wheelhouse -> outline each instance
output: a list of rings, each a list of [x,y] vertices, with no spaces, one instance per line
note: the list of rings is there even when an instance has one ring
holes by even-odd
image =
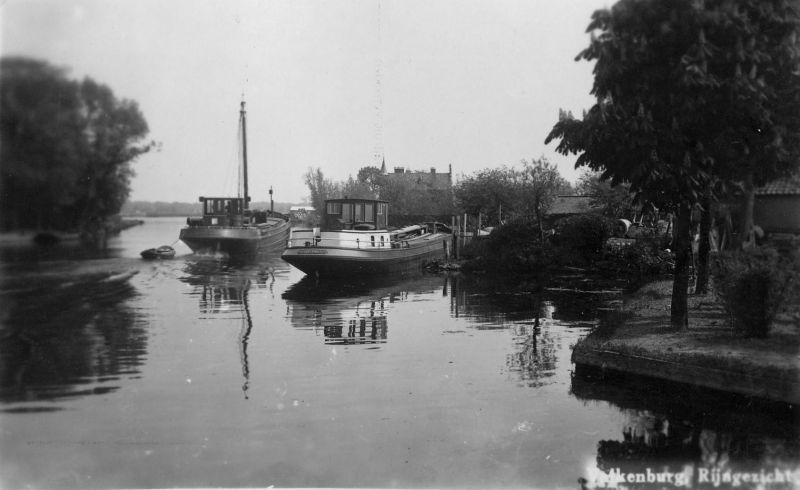
[[[327,200],[326,202],[323,225],[325,231],[351,230],[385,230],[388,226],[388,201],[365,199],[352,199],[346,198]]]
[[[202,224],[206,226],[241,226],[246,223],[245,216],[250,214],[246,207],[244,198],[238,197],[200,197],[199,200],[202,204],[203,215],[202,220]]]

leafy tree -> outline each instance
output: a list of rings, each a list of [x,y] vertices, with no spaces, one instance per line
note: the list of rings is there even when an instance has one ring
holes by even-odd
[[[560,139],[558,152],[579,154],[576,166],[588,166],[614,185],[626,182],[641,201],[676,213],[673,247],[676,253],[671,316],[672,327],[684,328],[689,324],[687,303],[690,257],[690,221],[693,207],[710,189],[716,196],[740,181],[751,182],[768,180],[797,167],[800,155],[800,49],[798,33],[799,16],[797,3],[790,0],[695,1],[621,0],[610,10],[596,11],[588,29],[592,34],[590,45],[577,59],[596,60],[593,92],[598,101],[579,121],[563,113],[546,140]]]
[[[454,188],[455,199],[458,206],[469,214],[476,214],[481,213],[487,216],[488,223],[499,224],[503,217],[515,213],[517,190],[517,171],[511,167],[501,166],[502,167],[481,170],[472,175],[464,177]]]
[[[325,201],[339,196],[340,192],[340,186],[331,180],[326,178],[319,166],[315,169],[310,167],[304,175],[304,179],[310,193],[310,200],[312,205],[320,215],[325,212]]]
[[[541,226],[544,216],[554,201],[558,193],[569,189],[569,184],[560,175],[556,167],[545,159],[521,160],[522,170],[506,166],[490,169],[484,169],[462,179],[454,190],[456,201],[459,207],[470,214],[482,213],[487,215],[489,223],[498,223],[505,218],[530,220],[531,215],[535,217],[542,236],[543,231]]]
[[[613,187],[608,180],[602,180],[599,172],[585,172],[578,178],[578,190],[581,195],[592,196],[591,202],[593,206],[600,208],[603,215],[612,218],[629,218],[635,215],[639,208],[634,202],[634,196],[630,189],[630,185],[626,183],[621,183]]]
[[[141,143],[149,129],[135,102],[117,99],[109,88],[88,78],[80,82],[68,79],[66,70],[38,60],[18,57],[8,57],[0,59],[0,159],[2,166],[0,185],[0,202],[4,228],[31,228],[61,230],[79,230],[87,238],[102,238],[106,219],[118,213],[129,193],[130,180],[133,174],[131,162],[154,147],[154,143]]]
[[[374,196],[379,196],[383,187],[385,184],[385,180],[380,169],[373,166],[367,166],[360,169],[357,175],[358,182],[365,184]]]
[[[523,168],[519,175],[519,192],[520,206],[524,214],[535,214],[541,240],[544,241],[543,218],[552,205],[560,190],[568,188],[568,183],[560,175],[555,165],[543,157],[538,160],[522,161]]]
[[[340,185],[342,197],[375,199],[376,195],[368,184],[355,179],[350,175],[347,180],[341,183]]]

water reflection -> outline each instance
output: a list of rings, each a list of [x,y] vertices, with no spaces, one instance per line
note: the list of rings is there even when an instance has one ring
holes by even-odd
[[[310,330],[323,335],[325,344],[381,344],[387,342],[389,306],[393,303],[407,300],[410,294],[426,294],[442,288],[446,291],[448,276],[424,275],[377,280],[371,279],[346,283],[326,282],[307,276],[290,287],[282,296],[287,302],[287,316],[295,328]]]
[[[787,473],[800,471],[800,433],[796,424],[797,414],[794,408],[716,392],[631,376],[596,381],[582,376],[574,376],[571,391],[579,399],[588,402],[602,401],[619,408],[624,416],[619,439],[601,440],[597,443],[596,469],[588,470],[588,482],[618,478],[620,474],[670,473],[686,482],[686,486],[697,488],[734,487],[733,478],[745,474],[771,475],[773,485],[764,485],[765,482],[739,480],[735,486],[742,488],[796,488],[790,481],[780,481]],[[627,488],[653,488],[653,481],[640,481]]]
[[[243,380],[242,389],[245,399],[249,398],[248,393],[250,382],[250,364],[248,348],[254,324],[249,299],[251,289],[267,290],[273,296],[277,277],[288,272],[288,267],[276,258],[261,257],[260,260],[241,263],[209,257],[200,257],[195,260],[187,261],[181,281],[194,287],[189,294],[198,297],[200,319],[214,319],[220,316],[238,317],[241,322],[238,338],[239,354]]]
[[[5,279],[1,296],[2,322],[0,329],[0,401],[7,403],[28,402],[24,407],[7,406],[4,411],[32,411],[57,410],[56,406],[31,406],[30,402],[49,402],[70,397],[110,393],[118,389],[120,377],[136,377],[146,356],[147,334],[145,323],[128,303],[137,293],[130,283],[131,273],[109,276],[106,272],[77,273],[73,272],[62,274],[24,274]]]

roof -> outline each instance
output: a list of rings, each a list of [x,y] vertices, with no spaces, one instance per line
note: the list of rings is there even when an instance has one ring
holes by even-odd
[[[398,181],[403,181],[412,185],[420,185],[424,184],[433,189],[444,190],[449,190],[452,186],[452,175],[449,173],[443,173],[419,171],[400,171],[403,169],[399,167],[396,172],[384,174],[386,179]]]
[[[755,195],[800,195],[800,171],[789,177],[773,181],[755,190]]]
[[[362,198],[337,198],[335,199],[328,199],[324,201],[327,203],[389,203],[385,200],[376,199]]]
[[[562,195],[556,197],[548,213],[550,216],[557,215],[570,215],[588,213],[593,212],[598,210],[597,206],[592,206],[593,196]]]

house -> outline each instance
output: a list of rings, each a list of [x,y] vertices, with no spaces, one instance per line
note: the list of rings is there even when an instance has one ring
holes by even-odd
[[[548,220],[553,221],[575,215],[591,213],[600,213],[602,208],[593,203],[594,196],[564,195],[558,195],[555,199],[547,213]]]
[[[800,235],[800,171],[789,177],[771,182],[755,190],[754,217],[754,224],[758,226],[768,235],[783,234]]]
[[[403,167],[394,167],[393,172],[389,174],[386,170],[385,161],[384,161],[381,168],[381,172],[388,182],[404,182],[415,187],[421,187],[427,190],[436,190],[449,191],[452,187],[452,165],[449,165],[448,173],[437,173],[435,167],[431,167],[429,171],[412,171]]]

